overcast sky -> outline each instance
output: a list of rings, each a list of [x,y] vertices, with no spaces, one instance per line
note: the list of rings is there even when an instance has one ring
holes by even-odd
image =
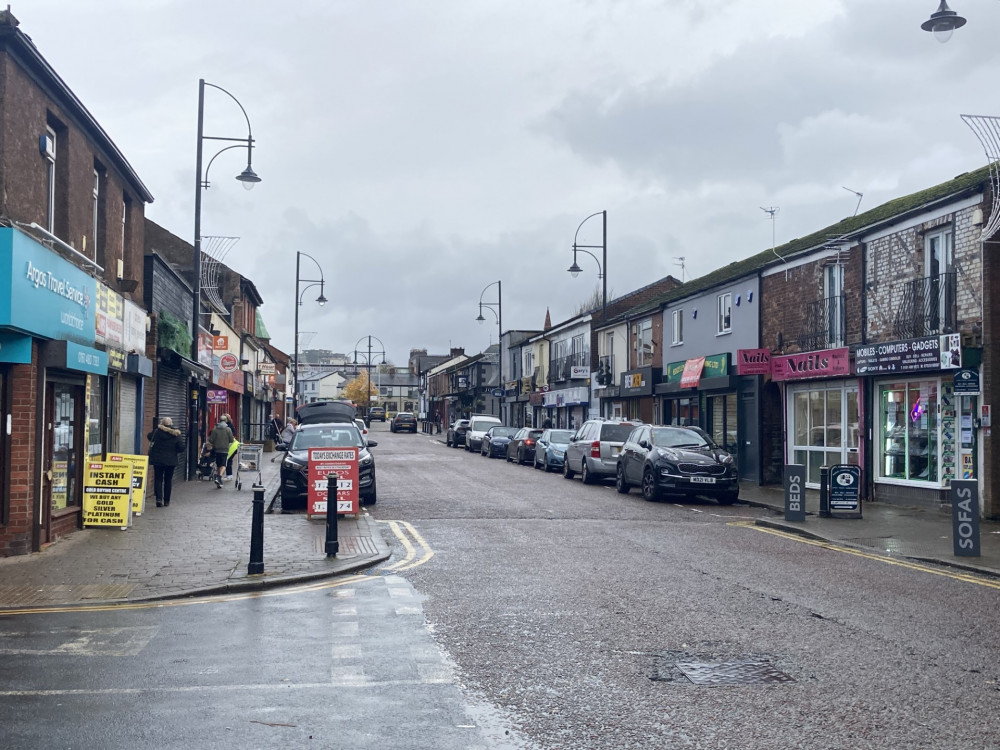
[[[497,339],[496,323],[475,324],[481,292],[493,281],[503,281],[503,329],[541,329],[548,307],[554,323],[566,319],[598,288],[597,263],[581,255],[578,279],[568,275],[574,231],[590,213],[608,211],[608,295],[620,295],[669,274],[693,278],[772,246],[772,223],[761,207],[779,207],[774,226],[778,245],[852,215],[862,192],[861,211],[985,165],[983,149],[959,114],[1000,114],[998,94],[1000,3],[990,0],[955,0],[950,6],[969,20],[944,46],[920,28],[939,0],[297,0],[280,4],[249,0],[10,0],[24,31],[110,135],[155,197],[145,215],[187,241],[192,241],[198,78],[222,86],[246,107],[257,143],[252,164],[264,181],[249,193],[232,179],[246,164],[237,148],[214,161],[203,203],[202,234],[241,237],[224,261],[254,282],[265,301],[261,311],[276,347],[292,352],[296,250],[315,257],[327,281],[325,308],[307,301],[300,310],[301,347],[350,352],[369,333],[383,341],[389,359],[404,365],[410,348],[481,350]],[[243,138],[247,127],[237,106],[221,92],[207,89],[204,134]],[[600,216],[579,230],[582,244],[600,244]],[[316,278],[317,268],[304,257],[301,278]],[[482,301],[496,301],[494,285]]]

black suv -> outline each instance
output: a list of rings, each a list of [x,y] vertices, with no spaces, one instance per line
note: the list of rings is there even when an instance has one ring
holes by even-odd
[[[368,413],[369,422],[377,420],[382,422],[386,422],[386,413],[384,407],[370,407]]]
[[[374,441],[365,441],[356,425],[352,423],[328,423],[304,425],[299,427],[287,447],[281,448],[285,453],[280,466],[282,509],[287,510],[305,507],[308,493],[308,461],[310,448],[341,447],[357,447],[359,451],[359,493],[361,506],[375,504],[377,498],[374,456],[368,450],[378,444]]]
[[[458,419],[448,429],[446,435],[446,445],[450,447],[455,447],[464,446],[466,442],[466,436],[469,430],[470,421],[466,419]]]
[[[413,433],[417,433],[417,421],[414,414],[406,412],[398,412],[390,422],[390,432],[412,431]]]

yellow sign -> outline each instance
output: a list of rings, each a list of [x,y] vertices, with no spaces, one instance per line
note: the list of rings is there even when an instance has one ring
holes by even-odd
[[[83,526],[102,526],[127,528],[131,521],[132,509],[130,500],[132,481],[131,466],[121,463],[113,464],[109,462],[88,462],[84,477],[83,510]]]
[[[122,465],[131,468],[132,473],[131,496],[131,507],[133,515],[141,515],[144,509],[145,489],[145,480],[148,474],[148,456],[140,455],[109,453],[106,457],[106,462],[112,465]]]

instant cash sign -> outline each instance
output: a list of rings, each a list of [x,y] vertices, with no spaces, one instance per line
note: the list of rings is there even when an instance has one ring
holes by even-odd
[[[132,466],[124,463],[98,462],[87,462],[84,478],[83,509],[83,526],[121,527],[124,531],[129,525],[132,517],[131,493],[132,489]]]
[[[145,490],[145,482],[148,472],[148,456],[128,454],[108,453],[106,457],[106,463],[112,465],[125,465],[131,467],[132,474],[131,493],[131,503],[133,515],[142,515],[144,510]]]
[[[359,480],[358,447],[350,447],[315,448],[309,449],[308,466],[308,480],[307,515],[326,514],[328,501],[328,478],[332,473],[337,479],[336,505],[338,514],[359,514]]]

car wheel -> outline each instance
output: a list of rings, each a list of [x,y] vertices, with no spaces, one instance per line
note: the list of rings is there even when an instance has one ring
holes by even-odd
[[[592,472],[589,470],[586,458],[584,458],[581,468],[581,479],[584,484],[592,484],[595,482],[595,478],[592,476]]]
[[[446,447],[451,447],[451,440],[450,438],[446,436]]]
[[[523,451],[519,449],[517,455],[517,464],[519,465],[523,465],[524,463],[524,456]]]
[[[721,505],[731,505],[739,500],[739,491],[738,489],[735,491],[729,492],[717,498],[717,502]]]
[[[512,462],[512,459],[510,455],[508,450],[505,454],[505,459],[508,463]]]
[[[622,464],[618,464],[616,472],[616,489],[619,494],[629,494],[630,488],[625,478],[624,468]]]
[[[533,460],[533,468],[537,470],[540,469],[544,469],[544,466],[539,464],[536,456]]]
[[[659,493],[656,484],[656,479],[651,469],[648,468],[644,470],[642,480],[642,495],[645,500],[651,502],[657,500]]]
[[[563,474],[564,478],[568,479],[572,479],[576,473],[570,469],[569,460],[564,460]]]

